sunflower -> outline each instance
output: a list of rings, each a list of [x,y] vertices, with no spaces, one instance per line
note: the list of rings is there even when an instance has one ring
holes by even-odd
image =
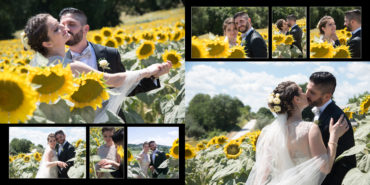
[[[347,107],[343,109],[343,111],[346,115],[348,118],[348,119],[352,119],[353,117],[353,112],[350,111],[350,107]]]
[[[105,27],[104,26],[101,30],[101,35],[105,37],[111,37],[113,34],[111,28]]]
[[[166,153],[166,159],[169,159],[170,158],[170,154],[168,153]]]
[[[116,29],[114,33],[115,35],[119,35],[125,33],[125,31],[121,28],[117,28],[119,29]]]
[[[277,45],[283,44],[285,40],[286,36],[283,34],[274,34],[272,38],[273,39],[273,43],[275,43]]]
[[[22,160],[25,156],[25,154],[21,153],[22,154],[18,154],[17,158],[22,158]]]
[[[256,146],[258,138],[261,132],[259,129],[258,131],[252,132],[248,134],[247,135],[248,139],[249,137],[249,141],[252,146],[254,151],[256,151]]]
[[[214,40],[209,41],[206,45],[208,50],[208,56],[212,58],[224,58],[228,56],[229,54],[229,44],[228,42],[224,42],[222,39],[218,38],[217,38]]]
[[[180,61],[181,61],[181,55],[179,54],[174,50],[166,50],[162,56],[162,58],[164,62],[171,61],[172,65],[172,68],[177,69],[175,68],[179,68],[182,65]]]
[[[101,146],[100,145],[99,141],[95,136],[94,139],[96,142],[97,146]]]
[[[145,40],[152,41],[154,40],[154,38],[153,34],[147,31],[145,33],[144,31],[141,35],[141,38]]]
[[[242,149],[240,147],[240,143],[239,143],[234,140],[231,141],[227,144],[224,146],[224,152],[227,158],[231,159],[235,159],[239,157],[242,152]]]
[[[13,162],[14,160],[15,159],[11,156],[9,156],[9,163]]]
[[[156,32],[158,33],[155,33],[155,38],[158,42],[163,43],[167,41],[168,39],[168,35],[164,33],[160,32]]]
[[[41,161],[41,154],[37,152],[36,151],[33,155],[35,160],[39,162]]]
[[[199,142],[196,146],[196,150],[199,151],[206,149],[206,144],[205,146],[204,142]]]
[[[104,84],[103,73],[96,73],[90,72],[86,74],[84,72],[79,78],[75,78],[74,80],[75,84],[76,84],[80,85],[75,90],[67,99],[74,103],[74,107],[77,108],[82,108],[87,106],[91,106],[96,111],[97,107],[101,108],[102,106],[102,102],[105,100],[109,99],[109,95]]]
[[[345,34],[346,37],[348,38],[352,37],[352,33],[347,31]]]
[[[129,149],[127,151],[127,155],[128,159],[127,157],[128,162],[135,160],[134,159],[134,157]]]
[[[173,34],[172,35],[171,39],[174,41],[180,41],[178,40],[182,39],[183,35],[181,30],[175,30]]]
[[[361,103],[360,106],[360,114],[365,114],[367,113],[370,106],[370,95],[367,95]]]
[[[123,45],[125,40],[124,41],[124,37],[121,35],[116,35],[115,33],[114,38],[116,40],[117,44],[117,46]]]
[[[187,160],[195,157],[196,155],[196,153],[194,147],[193,148],[190,144],[186,144],[185,147],[185,159]]]
[[[288,45],[292,45],[294,41],[294,39],[292,35],[287,35],[285,39],[284,44]]]
[[[226,58],[246,58],[246,54],[243,46],[237,45],[235,46],[234,46],[230,49],[231,51],[230,50],[230,55]]]
[[[131,37],[128,35],[124,35],[124,42],[127,44],[129,44],[133,42],[133,37]]]
[[[92,40],[93,42],[97,44],[101,44],[103,40],[102,34],[101,36],[99,33],[95,33],[94,35],[93,33]]]
[[[333,57],[334,58],[351,58],[351,55],[349,50],[349,46],[343,45],[341,45],[335,48],[334,49],[334,53],[335,53]]]
[[[30,163],[31,157],[30,155],[29,155],[25,155],[23,158],[24,162],[28,163],[29,161]]]
[[[116,48],[118,47],[118,43],[115,39],[111,38],[107,38],[109,39],[104,40],[103,45],[106,46]]]
[[[217,144],[222,145],[226,143],[227,143],[228,138],[225,136],[219,136],[218,138],[217,136],[216,142]]]
[[[217,141],[217,136],[213,137],[207,144],[206,147],[208,148],[212,145],[213,145],[217,144],[216,139]]]
[[[173,144],[170,150],[170,153],[172,157],[178,159],[179,157],[179,144],[175,144],[174,146]]]
[[[207,56],[207,52],[206,48],[202,42],[197,39],[192,39],[191,52],[191,58],[206,58]]]
[[[0,71],[0,123],[13,123],[24,122],[28,119],[27,116],[31,116],[36,109],[37,95],[36,91],[33,89],[28,81],[23,79],[23,78],[15,73],[9,72],[8,70]]]
[[[272,46],[272,51],[273,53],[276,49],[277,48],[275,43],[273,41]]]
[[[130,38],[132,38],[132,42],[139,43],[140,41],[139,37],[140,39],[140,37],[136,35],[134,35]]]
[[[79,148],[78,147],[82,141],[82,139],[81,139],[77,140],[77,141],[75,145],[75,148]]]
[[[37,90],[39,98],[40,98],[40,102],[49,103],[53,103],[61,96],[70,95],[74,90],[73,81],[73,77],[71,69],[69,65],[65,68],[64,69],[61,63],[54,66],[42,68],[37,68],[30,70],[30,82],[40,86]]]
[[[124,151],[122,145],[118,145],[117,150],[118,155],[121,157],[121,160],[124,156]]]
[[[347,41],[347,38],[344,36],[340,36],[339,39],[341,45],[346,45]]]
[[[311,58],[331,58],[333,57],[334,49],[333,45],[327,42],[322,42],[324,43],[312,43],[310,49],[311,54]]]
[[[174,144],[172,145],[179,144],[179,138],[177,138],[173,143]]]
[[[261,37],[262,36],[264,40],[268,40],[268,34],[266,33],[261,33]]]
[[[136,52],[138,60],[139,59],[146,59],[154,53],[155,47],[154,43],[151,41],[145,41],[137,48]]]

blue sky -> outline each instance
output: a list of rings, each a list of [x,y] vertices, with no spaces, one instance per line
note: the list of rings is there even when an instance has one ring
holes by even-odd
[[[178,127],[128,127],[127,130],[127,135],[128,139],[127,143],[130,144],[139,144],[144,142],[153,140],[158,144],[169,146],[172,146],[173,141],[175,141],[179,136],[179,131]]]
[[[339,106],[345,106],[349,98],[369,90],[370,91],[370,62],[230,62],[226,62],[186,62],[186,76],[185,81],[186,97],[186,106],[189,102],[197,93],[208,94],[212,96],[223,93],[239,99],[246,105],[251,105],[252,111],[256,111],[261,107],[266,107],[267,101],[267,97],[279,82],[290,80],[300,84],[307,82],[312,73],[318,71],[329,71],[337,78],[337,87],[333,97]]]
[[[47,145],[47,137],[50,133],[54,133],[59,130],[63,130],[66,136],[66,140],[71,143],[78,140],[78,139],[82,139],[86,141],[86,128],[84,127],[10,127],[9,130],[9,143],[13,138],[17,138],[21,139],[22,138],[30,140],[32,142],[36,145],[40,144],[44,146],[44,149]]]

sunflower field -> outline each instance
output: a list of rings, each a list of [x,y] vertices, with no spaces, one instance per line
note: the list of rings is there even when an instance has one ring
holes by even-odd
[[[89,147],[90,145],[90,153],[89,176],[91,178],[98,178],[97,173],[98,172],[112,172],[115,170],[105,169],[100,169],[99,171],[95,168],[95,164],[99,162],[101,159],[99,155],[98,154],[98,149],[100,146],[105,144],[102,133],[102,127],[91,127],[90,130]],[[122,146],[118,146],[120,147],[117,147],[117,153],[120,157],[120,160],[125,160],[123,159],[124,155],[124,151]],[[118,130],[123,127],[115,127],[115,130]]]
[[[299,50],[297,46],[293,45],[294,39],[292,35],[279,34],[279,29],[278,29],[274,23],[272,26],[272,57],[275,58],[299,58],[297,57],[302,54],[303,58],[306,58],[306,48],[307,48],[306,44],[307,40],[306,27],[306,18],[296,20],[296,24],[302,29],[303,33],[302,37],[302,41],[303,42],[299,43],[302,47],[303,53]]]
[[[42,159],[42,153],[35,151],[32,152],[27,154],[21,153],[14,155],[9,155],[9,178],[35,178],[39,168],[40,163]],[[83,139],[79,139],[71,144],[75,147],[76,154],[75,158],[70,159],[70,161],[74,161],[74,165],[69,169],[68,174],[70,178],[86,178],[86,143]]]
[[[226,41],[224,36],[213,35],[212,33],[200,36],[193,36],[191,42],[192,43],[191,50],[191,57],[194,58],[247,58],[245,51],[244,46],[240,46],[242,40],[241,36],[241,32],[238,32],[237,39],[237,45],[230,48],[228,41]],[[261,35],[265,41],[268,46],[268,29],[267,28],[263,29],[256,29]]]
[[[95,109],[102,107],[102,102],[108,99],[110,92],[101,76],[95,73],[82,74],[75,77],[72,74],[69,66],[64,68],[60,65],[45,67],[32,67],[28,65],[35,55],[33,51],[24,51],[21,39],[0,40],[0,123],[90,123],[94,121]],[[176,11],[168,11],[169,18],[154,20],[146,20],[133,24],[114,27],[105,27],[99,30],[90,31],[87,36],[89,41],[95,43],[117,48],[121,55],[122,62],[127,71],[140,69],[155,63],[161,63],[165,61],[172,61],[173,67],[169,73],[160,77],[160,88],[149,92],[139,94],[135,97],[129,98],[123,103],[123,112],[128,123],[142,123],[146,122],[157,123],[184,123],[185,114],[184,91],[184,54],[185,48],[184,40],[185,34],[184,9],[176,9]],[[122,119],[111,112],[107,112],[109,118],[107,122],[122,123]],[[45,59],[37,57],[38,63],[45,63]]]
[[[167,178],[165,179],[174,178],[179,178],[179,139],[176,139],[173,143],[172,147],[170,148],[169,153],[166,153],[167,160],[166,160],[159,166],[164,167],[168,166],[169,170],[166,175],[161,174],[157,177],[160,178]],[[149,168],[148,169],[148,173],[149,177],[144,174],[141,170],[139,163],[135,157],[135,156],[139,155],[140,151],[132,151],[132,149],[128,148],[128,154],[127,158],[128,163],[127,170],[128,168],[127,177],[130,178],[151,178],[151,172]]]
[[[340,30],[336,30],[336,33],[339,40],[340,44],[339,46],[334,47],[332,43],[324,42],[323,42],[318,38],[320,38],[320,34],[318,29],[314,29],[310,30],[310,58],[351,58],[351,55],[349,50],[349,46],[347,46],[347,43],[352,36],[351,32],[347,30],[346,26],[345,28]]]
[[[356,103],[351,104],[347,105],[344,111],[349,119],[355,120],[358,125],[352,129],[354,129],[355,146],[349,149],[337,157],[336,161],[340,160],[342,157],[351,155],[355,154],[357,162],[357,167],[350,170],[346,175],[342,183],[343,185],[358,184],[369,185],[370,183],[369,179],[370,175],[370,113],[369,109],[370,105],[370,93]]]
[[[225,136],[216,136],[208,141],[199,141],[194,147],[187,143],[185,148],[186,168],[185,172],[186,174],[185,182],[189,185],[202,184],[243,184],[245,183],[254,164],[255,158],[256,143],[261,131],[255,131],[253,132],[249,132],[242,136],[234,140],[230,140]]]

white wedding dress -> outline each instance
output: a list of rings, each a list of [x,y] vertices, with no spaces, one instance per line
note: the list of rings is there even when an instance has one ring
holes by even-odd
[[[142,172],[145,176],[144,178],[147,178],[148,176],[148,170],[150,162],[149,154],[148,153],[144,153],[144,151],[141,151],[139,155],[138,154],[137,159],[141,159],[139,161],[140,168]]]
[[[323,172],[329,158],[327,154],[324,154],[320,156],[311,156],[308,137],[309,131],[313,123],[301,121],[287,124],[287,114],[279,114],[277,118],[274,122],[263,129],[257,141],[256,160],[246,183],[248,185],[318,185],[322,183],[326,176]]]
[[[140,71],[126,71],[126,77],[124,81],[122,86],[110,89],[114,94],[110,94],[109,100],[105,101],[101,109],[98,108],[96,111],[96,115],[93,123],[102,123],[106,122],[110,119],[107,114],[108,110],[114,114],[118,115],[118,113],[124,100],[132,90],[136,88],[140,81]],[[65,68],[69,64],[73,62],[71,59],[60,57],[62,56],[53,56],[46,58],[42,55],[36,51],[35,57],[31,60],[30,65],[35,67],[44,66],[50,66],[58,64],[60,62]]]
[[[53,165],[58,159],[56,153],[57,152],[49,147],[47,147],[42,157],[42,159],[39,166],[39,169],[35,178],[58,178],[58,170],[57,165]],[[51,160],[52,161],[48,161],[47,155],[51,152],[52,157]]]

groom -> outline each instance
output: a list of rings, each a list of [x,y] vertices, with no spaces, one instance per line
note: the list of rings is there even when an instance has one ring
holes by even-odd
[[[297,46],[297,47],[302,53],[302,45],[301,47],[302,37],[303,33],[301,28],[296,24],[297,17],[293,14],[289,15],[288,15],[286,19],[287,21],[288,26],[291,28],[290,31],[288,31],[287,35],[292,35],[294,39],[293,45]],[[300,58],[302,58],[304,56],[300,54],[299,57]]]
[[[55,135],[57,143],[56,150],[57,152],[58,160],[66,163],[68,165],[66,166],[59,166],[58,164],[58,177],[61,178],[69,178],[67,173],[68,173],[69,168],[74,165],[74,162],[72,161],[67,161],[75,157],[75,147],[65,140],[65,135],[63,131],[62,130],[58,130],[60,131],[55,132]]]
[[[265,42],[263,38],[252,26],[251,20],[246,12],[238,12],[233,16],[238,31],[242,33],[242,40],[241,45],[245,47],[245,51],[247,55],[247,57],[252,58],[267,58],[267,47]]]
[[[125,72],[126,70],[121,61],[120,55],[117,49],[96,44],[87,41],[87,34],[90,28],[87,22],[87,17],[84,12],[78,9],[74,8],[64,8],[59,15],[60,19],[60,23],[64,25],[66,30],[71,34],[71,39],[65,43],[71,47],[66,53],[66,57],[73,60],[77,60],[82,62],[97,70],[104,72],[111,73]],[[127,96],[133,96],[139,93],[143,92],[147,92],[160,87],[160,82],[158,78],[162,75],[168,73],[171,67],[169,63],[163,64],[158,64],[157,74],[150,78],[146,78],[142,79],[135,89]],[[109,69],[105,69],[99,64],[99,60],[104,58],[109,64]],[[119,116],[126,122],[122,111],[120,111]]]
[[[317,123],[321,131],[323,141],[326,147],[329,139],[329,127],[330,119],[333,118],[335,123],[339,118],[344,113],[335,103],[332,99],[335,90],[336,84],[336,79],[331,73],[327,72],[315,72],[310,76],[310,80],[307,85],[307,89],[306,93],[309,104],[314,107],[312,110],[315,115],[314,121]],[[345,157],[334,164],[330,173],[326,177],[322,184],[323,185],[340,185],[345,175],[348,171],[356,166],[356,160],[355,155]],[[337,148],[336,157],[337,157],[347,150],[355,145],[354,140],[353,130],[351,124],[347,124],[349,125],[349,130],[339,139]],[[348,123],[350,122],[346,116],[345,117]]]
[[[149,168],[151,169],[153,178],[157,178],[158,177],[160,173],[163,173],[165,175],[167,174],[168,170],[169,170],[167,166],[164,168],[159,168],[162,163],[167,159],[165,153],[159,150],[157,150],[155,141],[150,141],[149,144],[150,149],[152,150],[152,154],[150,156],[150,161]]]
[[[354,10],[352,10],[345,12],[344,25],[344,27],[345,25],[350,32],[351,30],[352,35],[347,44],[351,53],[351,57],[354,58],[360,58],[361,56],[361,42],[362,38],[361,31],[361,14],[360,10],[356,9]]]

